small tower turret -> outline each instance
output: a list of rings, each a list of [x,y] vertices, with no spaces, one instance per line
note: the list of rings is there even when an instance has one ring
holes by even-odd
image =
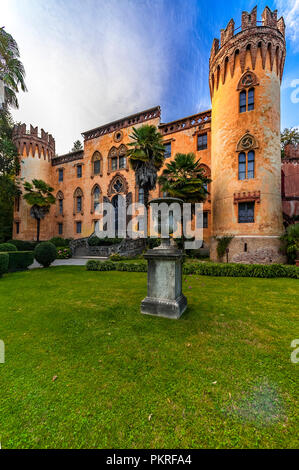
[[[41,129],[40,135],[38,128],[31,125],[28,131],[25,124],[19,124],[14,127],[13,134],[13,141],[17,148],[20,162],[20,172],[19,177],[22,178],[22,182],[26,181],[30,182],[34,179],[41,179],[51,185],[52,183],[52,160],[55,156],[55,141],[52,135]],[[14,216],[14,224],[13,237],[25,240],[34,240],[36,235],[36,222],[30,216],[30,208],[21,196],[15,201]],[[46,224],[42,224],[41,239],[49,239],[49,227],[46,227]],[[43,234],[43,227],[45,232]]]

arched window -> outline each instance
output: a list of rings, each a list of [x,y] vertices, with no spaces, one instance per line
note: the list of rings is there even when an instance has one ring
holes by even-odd
[[[97,151],[93,154],[92,161],[92,171],[93,175],[101,175],[102,171],[102,158],[101,154]]]
[[[239,180],[243,180],[246,179],[246,154],[243,152],[239,154]]]
[[[100,203],[100,199],[101,191],[98,185],[95,185],[92,191],[92,212],[96,212],[99,211]]]
[[[126,156],[127,152],[127,148],[126,146],[122,144],[119,148],[113,147],[112,148],[109,153],[108,158],[108,165],[109,171],[116,171],[122,169],[126,169],[127,167],[127,158]]]
[[[242,91],[240,94],[240,113],[246,112],[246,91]]]
[[[63,215],[63,204],[64,196],[62,192],[60,190],[57,194],[56,198],[57,206],[57,214],[62,215]]]
[[[248,94],[248,111],[254,110],[254,88],[250,88],[252,89],[249,89]]]
[[[79,188],[78,187],[74,193],[74,214],[79,213],[83,214],[83,193],[81,189]]]

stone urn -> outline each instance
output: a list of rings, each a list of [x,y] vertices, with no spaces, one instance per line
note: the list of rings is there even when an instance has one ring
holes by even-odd
[[[169,226],[169,236],[161,239],[161,246],[148,251],[144,256],[148,263],[148,272],[147,297],[141,302],[141,314],[170,318],[171,319],[179,319],[187,308],[187,300],[182,291],[182,273],[183,251],[178,249],[177,245],[170,236],[175,230],[173,218],[170,215]],[[169,206],[174,203],[178,203],[182,205],[183,201],[179,199],[166,197],[168,198],[160,198],[152,200],[149,204],[158,203],[165,203]],[[155,229],[161,236],[161,221],[158,217],[154,222]]]

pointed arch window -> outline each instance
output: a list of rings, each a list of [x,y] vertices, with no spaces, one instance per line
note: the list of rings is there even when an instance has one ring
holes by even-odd
[[[78,187],[74,193],[74,215],[79,213],[82,214],[83,214],[83,193],[81,189],[79,188]]]
[[[102,175],[102,157],[100,153],[100,152],[97,151],[93,154],[92,159],[92,175],[94,176],[98,175]]]
[[[254,110],[255,106],[255,87],[259,84],[257,76],[251,71],[247,71],[241,78],[238,84],[237,90],[239,91],[239,109],[240,113]]]
[[[92,205],[91,212],[98,212],[100,207],[100,203],[101,191],[99,186],[97,185],[93,187],[92,194]]]
[[[60,190],[57,194],[56,198],[57,206],[57,214],[59,215],[63,215],[64,203],[64,196],[62,192]]]
[[[127,169],[127,148],[126,146],[122,144],[119,148],[113,147],[112,148],[109,153],[108,158],[108,171],[115,171],[125,169]]]

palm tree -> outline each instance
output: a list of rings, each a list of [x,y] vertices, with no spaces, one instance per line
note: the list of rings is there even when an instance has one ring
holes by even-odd
[[[162,174],[159,178],[159,182],[162,186],[162,190],[172,197],[181,198],[184,202],[195,203],[205,202],[208,194],[207,185],[212,181],[204,175],[204,170],[200,165],[200,160],[196,161],[195,155],[193,153],[183,154],[178,152],[175,156],[174,160],[167,164]]]
[[[16,94],[19,92],[19,87],[25,92],[27,89],[25,83],[25,72],[23,64],[19,59],[20,55],[17,43],[10,34],[5,31],[4,28],[0,28],[0,81],[2,81],[4,85],[4,107],[10,106],[18,108],[18,102]]]
[[[156,127],[152,125],[144,125],[138,128],[133,128],[133,133],[131,136],[132,142],[128,144],[131,148],[127,152],[132,167],[135,172],[135,178],[136,184],[139,188],[144,190],[144,203],[147,205],[149,195],[149,191],[155,189],[157,180],[157,173],[164,163],[164,159],[165,149],[163,144],[162,135],[158,132]]]
[[[299,260],[299,223],[294,223],[296,224],[292,224],[287,227],[286,232],[281,238],[281,240],[285,242],[286,252],[288,259],[290,263],[294,263],[298,258]]]
[[[55,190],[42,180],[33,179],[32,183],[26,182],[25,181],[24,188],[26,192],[24,198],[31,207],[30,214],[33,218],[37,220],[37,240],[39,243],[40,231],[40,223],[41,219],[44,219],[45,215],[49,213],[50,208],[52,204],[55,204],[56,200],[52,193]]]

